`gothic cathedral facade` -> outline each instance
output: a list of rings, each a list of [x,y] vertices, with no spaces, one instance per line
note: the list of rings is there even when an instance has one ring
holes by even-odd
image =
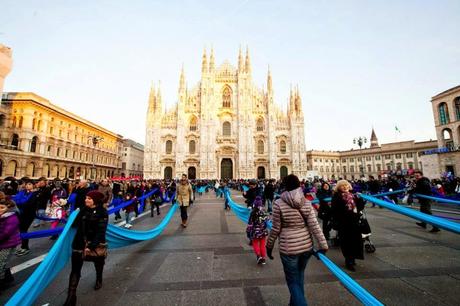
[[[260,89],[253,84],[249,51],[244,58],[240,49],[237,69],[227,61],[216,68],[213,49],[208,59],[205,50],[202,57],[202,70],[200,82],[193,88],[187,88],[183,68],[180,76],[177,105],[165,112],[160,91],[152,86],[149,97],[146,127],[146,140],[144,156],[144,178],[151,179],[174,178],[186,174],[193,179],[282,178],[291,172],[302,178],[307,176],[307,166],[304,131],[304,118],[301,99],[298,89],[291,90],[287,111],[283,111],[274,103],[271,73],[268,71],[266,89]]]

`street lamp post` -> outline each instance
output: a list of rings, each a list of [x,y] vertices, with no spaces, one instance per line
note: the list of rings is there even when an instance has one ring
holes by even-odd
[[[360,136],[353,139],[353,144],[357,144],[358,145],[360,149],[361,161],[362,166],[361,167],[361,177],[364,177],[364,158],[362,154],[362,147],[366,142],[367,144],[367,138],[363,136]]]
[[[91,179],[95,179],[95,173],[94,173],[96,168],[95,165],[94,154],[95,156],[95,149],[98,143],[102,142],[104,139],[103,137],[94,135],[90,136],[88,136],[88,138],[91,142],[93,145],[93,149],[92,164],[91,175]]]

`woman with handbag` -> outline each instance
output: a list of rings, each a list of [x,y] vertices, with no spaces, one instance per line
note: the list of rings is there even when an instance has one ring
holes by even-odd
[[[364,208],[364,202],[355,195],[351,194],[352,186],[347,180],[339,180],[335,187],[331,205],[332,211],[332,216],[338,235],[342,253],[345,259],[345,265],[348,270],[355,271],[355,259],[364,259],[363,246],[360,223],[361,212]]]
[[[76,305],[76,292],[81,274],[81,271],[84,261],[93,261],[96,271],[96,281],[94,289],[99,290],[102,286],[102,280],[103,268],[105,263],[105,259],[107,255],[106,232],[108,221],[108,215],[106,210],[103,206],[103,202],[105,197],[100,191],[91,191],[86,196],[85,203],[85,207],[83,207],[73,225],[77,230],[72,246],[72,258],[71,256],[72,267],[69,282],[68,295],[64,305]]]

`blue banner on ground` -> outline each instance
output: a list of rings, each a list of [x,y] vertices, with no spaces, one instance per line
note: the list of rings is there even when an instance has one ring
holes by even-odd
[[[387,202],[369,195],[360,194],[360,197],[368,201],[376,204],[380,206],[396,212],[418,220],[425,222],[444,229],[450,231],[457,233],[460,233],[460,224],[450,221],[434,216],[425,214],[408,208],[402,207],[398,205]]]
[[[77,209],[69,216],[69,221],[64,228],[60,236],[47,255],[44,260],[15,294],[11,297],[6,306],[23,306],[32,305],[36,299],[41,293],[64,267],[69,259],[71,254],[71,244],[76,231],[71,225],[80,211]]]

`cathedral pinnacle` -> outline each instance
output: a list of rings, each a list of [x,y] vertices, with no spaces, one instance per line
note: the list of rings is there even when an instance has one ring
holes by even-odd
[[[214,52],[213,48],[211,48],[210,61],[209,68],[209,72],[214,72],[215,66]]]
[[[239,73],[245,72],[244,71],[245,69],[244,66],[243,58],[242,54],[241,45],[239,49],[238,62],[238,69]]]
[[[272,94],[272,79],[271,74],[270,67],[268,67],[267,84],[267,90],[268,94]]]
[[[182,67],[180,77],[179,91],[181,92],[185,90],[186,89],[185,82],[185,78],[184,67],[182,64]]]
[[[246,49],[246,58],[245,65],[246,73],[251,74],[251,68],[249,52],[248,46]]]
[[[207,57],[206,53],[206,49],[204,49],[202,59],[202,73],[206,73],[208,70]]]

